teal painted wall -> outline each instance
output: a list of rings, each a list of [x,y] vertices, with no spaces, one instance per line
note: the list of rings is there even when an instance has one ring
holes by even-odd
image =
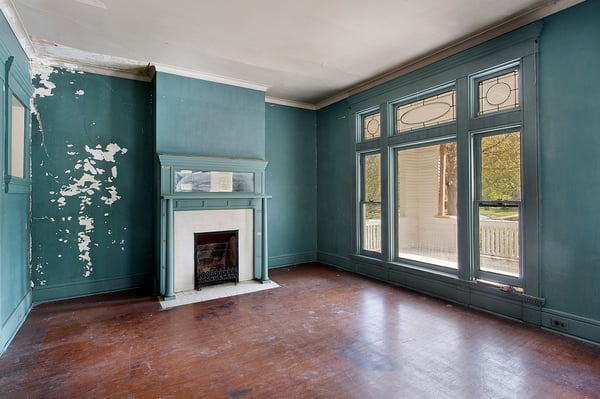
[[[31,297],[29,263],[29,223],[30,191],[29,170],[27,166],[23,179],[15,186],[11,183],[8,190],[6,184],[8,180],[6,176],[10,172],[6,166],[8,160],[10,136],[11,115],[10,114],[12,95],[16,95],[23,104],[28,108],[32,87],[29,78],[29,63],[28,58],[18,42],[4,16],[0,12],[0,83],[2,90],[0,98],[0,175],[2,182],[0,186],[0,355],[10,342],[30,310],[32,301]],[[30,128],[25,124],[25,154],[29,153]],[[7,63],[10,57],[14,57],[10,68]]]
[[[239,158],[265,159],[265,97],[264,92],[158,72],[155,77],[156,93],[156,149],[158,153],[200,155]]]
[[[597,39],[600,35],[597,17],[600,13],[600,1],[588,1],[545,19],[539,44],[538,71],[539,75],[540,157],[539,171],[540,205],[541,296],[546,300],[542,309],[514,307],[508,302],[495,308],[496,312],[553,328],[552,319],[565,320],[568,327],[559,331],[600,342],[600,248],[598,199],[600,195],[600,158],[597,153],[600,146],[600,114],[598,110],[600,103],[600,49]],[[321,261],[388,281],[422,290],[450,300],[468,303],[464,296],[465,287],[451,283],[434,274],[415,270],[402,270],[353,256],[355,249],[353,230],[355,226],[355,142],[348,119],[348,105],[343,101],[317,111],[318,151],[318,256]],[[485,301],[495,301],[493,291],[470,294],[485,297]],[[384,85],[371,89],[374,96],[388,89]],[[360,97],[368,98],[368,93],[360,93]]]
[[[354,251],[353,233],[355,212],[354,181],[355,177],[355,158],[354,139],[351,127],[348,120],[348,107],[345,101],[341,101],[318,111],[317,116],[318,191],[318,247],[319,251],[333,254],[346,255]]]
[[[600,147],[600,46],[599,1],[589,1],[547,19],[540,43],[540,134],[542,213],[542,234],[543,294],[546,299],[546,307],[595,320],[600,321],[600,213],[599,209],[600,187],[600,157],[597,152]]]
[[[267,103],[266,108],[266,157],[269,162],[266,175],[266,192],[273,197],[268,203],[269,267],[309,262],[316,259],[317,238],[316,223],[317,186],[316,137],[316,111],[302,109]]]
[[[32,262],[34,287],[34,300],[39,301],[84,295],[127,288],[149,284],[154,267],[153,166],[153,122],[150,83],[84,73],[76,73],[60,69],[46,71],[49,84],[44,82],[39,74],[33,79],[37,87],[54,87],[46,96],[34,98],[39,118],[35,118],[32,148],[33,199]]]

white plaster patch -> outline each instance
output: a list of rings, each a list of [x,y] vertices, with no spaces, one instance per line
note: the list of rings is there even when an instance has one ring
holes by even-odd
[[[39,77],[39,82],[38,87],[34,88],[33,98],[41,98],[53,95],[52,90],[57,87],[54,83],[50,81],[50,75],[58,71],[51,65],[47,63],[40,59],[35,59],[31,64],[31,73],[32,77]]]
[[[110,195],[110,197],[103,196],[102,195],[101,200],[103,200],[105,204],[111,206],[114,202],[118,201],[121,197],[117,195],[117,191],[115,187],[113,186],[112,186],[107,188],[108,191]]]
[[[52,82],[50,80],[50,75],[58,71],[46,61],[36,58],[31,64],[31,74],[32,78],[37,77],[39,78],[39,82],[34,89],[33,94],[30,99],[30,108],[32,115],[34,115],[38,123],[38,127],[41,135],[41,141],[40,146],[44,149],[46,156],[50,157],[45,146],[45,134],[40,114],[36,107],[35,102],[36,98],[42,98],[50,96],[53,96],[53,90],[57,86]]]
[[[118,153],[124,154],[127,152],[127,148],[122,148],[117,144],[112,143],[107,145],[104,151],[102,150],[100,145],[96,146],[96,149],[93,149],[86,145],[85,147],[85,151],[91,154],[95,160],[103,160],[109,162],[115,162],[114,156]]]
[[[77,216],[77,222],[80,227],[77,236],[78,259],[84,264],[83,277],[89,277],[93,271],[93,264],[91,250],[92,246],[99,247],[98,243],[94,242],[94,218],[89,215],[87,211],[89,207],[111,206],[121,198],[115,185],[105,186],[105,183],[110,182],[117,176],[116,156],[127,153],[127,149],[121,147],[115,143],[110,143],[104,147],[99,144],[92,148],[86,145],[83,158],[76,160],[72,170],[65,171],[63,176],[68,177],[68,183],[62,183],[58,192],[50,191],[51,195],[56,196],[49,201],[57,204],[59,210],[65,207],[70,200],[76,198],[79,204],[79,216]],[[79,155],[80,153],[73,149],[74,144],[67,144],[67,155]],[[58,241],[64,243],[68,242],[63,235]],[[66,221],[71,221],[73,217],[69,216]],[[123,251],[124,239],[120,244]],[[65,229],[66,234],[70,233],[69,229]],[[108,211],[103,215],[108,216]],[[66,220],[63,216],[62,221]]]
[[[81,96],[85,94],[85,91],[81,89],[80,89],[76,91],[75,90],[75,95]]]

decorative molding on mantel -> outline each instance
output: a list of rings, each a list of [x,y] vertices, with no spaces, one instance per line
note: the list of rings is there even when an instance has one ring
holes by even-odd
[[[158,154],[160,162],[163,167],[202,168],[218,168],[211,170],[230,171],[236,171],[240,172],[247,171],[257,171],[264,170],[269,162],[260,159],[244,158],[233,158],[206,156],[179,154]]]

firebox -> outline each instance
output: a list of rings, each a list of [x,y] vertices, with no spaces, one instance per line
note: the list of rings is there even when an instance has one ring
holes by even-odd
[[[233,230],[229,231],[194,233],[195,267],[195,289],[200,290],[202,286],[216,284],[230,281],[239,282],[238,241],[238,230]]]

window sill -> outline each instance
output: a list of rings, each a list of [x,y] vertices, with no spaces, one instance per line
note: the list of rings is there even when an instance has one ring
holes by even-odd
[[[30,180],[25,179],[12,176],[5,176],[5,192],[9,194],[25,194],[30,192],[31,184]]]

